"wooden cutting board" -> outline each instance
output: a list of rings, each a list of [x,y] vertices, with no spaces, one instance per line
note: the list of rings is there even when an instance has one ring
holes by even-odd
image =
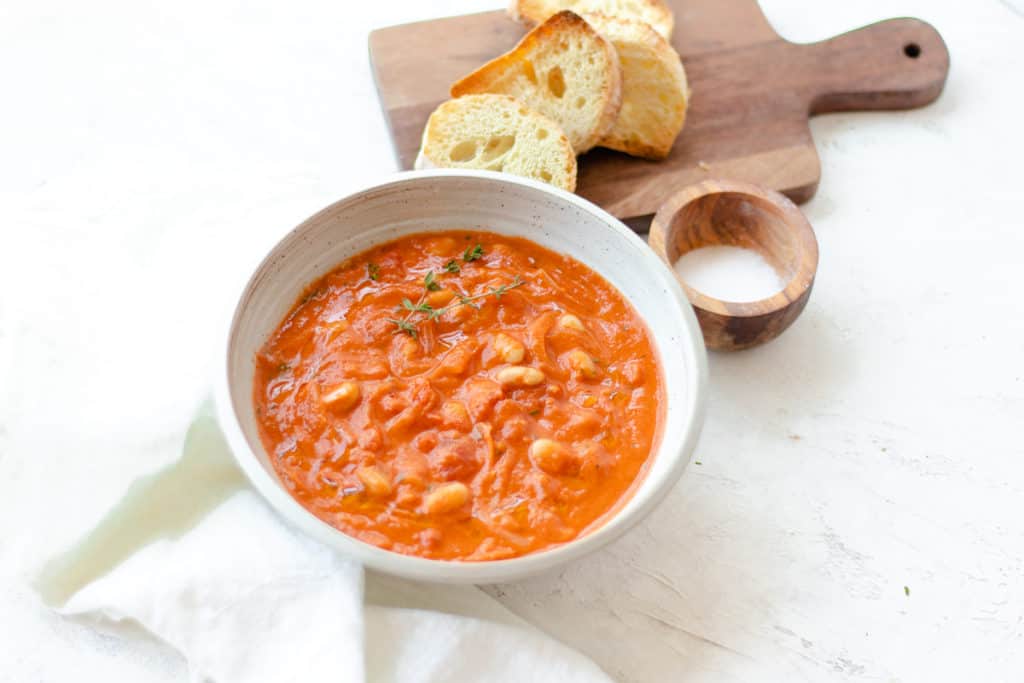
[[[674,190],[711,176],[751,182],[781,191],[800,203],[812,197],[820,179],[820,164],[808,124],[809,115],[837,111],[915,108],[931,102],[939,96],[948,74],[949,56],[942,38],[930,25],[914,18],[891,19],[811,45],[786,42],[771,28],[755,0],[667,0],[675,12],[676,26],[672,42],[682,58],[692,93],[686,124],[668,159],[656,163],[597,148],[580,158],[577,192],[622,219],[652,214]],[[375,79],[401,167],[412,169],[427,116],[447,97],[450,84],[492,58],[512,48],[527,30],[501,10],[391,27],[371,32],[369,43]]]

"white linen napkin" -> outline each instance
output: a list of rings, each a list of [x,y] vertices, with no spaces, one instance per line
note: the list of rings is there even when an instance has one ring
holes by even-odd
[[[185,656],[194,681],[261,683],[338,681],[409,682],[507,681],[605,683],[610,679],[588,659],[531,628],[475,587],[427,586],[385,577],[370,577],[365,592],[363,568],[330,549],[289,529],[248,485],[234,463],[207,403],[185,436],[180,459],[157,472],[134,481],[124,497],[82,541],[46,565],[35,583],[44,601],[62,613],[105,623],[135,622]]]

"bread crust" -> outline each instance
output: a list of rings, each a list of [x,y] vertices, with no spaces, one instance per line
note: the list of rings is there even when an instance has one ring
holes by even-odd
[[[593,12],[584,16],[598,31],[603,32],[619,52],[623,70],[623,106],[614,128],[597,144],[635,156],[657,160],[667,157],[684,125],[689,101],[689,91],[684,68],[678,55],[667,40],[646,23],[622,17],[611,17]],[[642,102],[653,86],[657,88],[661,95],[656,104]],[[652,62],[658,64],[661,82],[654,86],[647,82],[656,72],[649,66]],[[632,59],[641,57],[642,68],[632,66]],[[649,115],[656,111],[660,116],[653,118]]]
[[[538,24],[559,11],[567,9],[582,15],[588,13],[599,13],[644,21],[667,40],[670,40],[674,29],[674,15],[664,0],[632,0],[634,5],[640,5],[644,8],[640,12],[625,10],[615,11],[609,6],[616,3],[600,0],[511,0],[508,9],[509,15],[516,20],[531,25]]]
[[[622,77],[618,54],[612,43],[599,33],[583,18],[571,11],[562,11],[551,16],[524,36],[512,50],[495,58],[453,84],[449,90],[452,97],[489,92],[500,93],[513,81],[525,76],[533,70],[531,56],[548,49],[562,38],[569,35],[580,35],[600,50],[607,66],[604,80],[597,95],[599,102],[599,114],[588,130],[573,135],[561,121],[576,154],[582,154],[593,147],[610,132],[616,121],[622,102]],[[534,72],[533,83],[538,78]]]

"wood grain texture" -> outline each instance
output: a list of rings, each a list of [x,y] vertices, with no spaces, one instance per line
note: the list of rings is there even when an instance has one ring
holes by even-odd
[[[725,245],[752,249],[761,254],[786,284],[783,290],[766,299],[750,302],[730,302],[713,298],[693,288],[683,278],[677,277],[697,315],[707,348],[730,351],[750,348],[774,339],[793,323],[805,307],[812,289],[818,262],[818,248],[814,232],[800,209],[782,194],[743,182],[724,180],[706,180],[678,191],[663,204],[652,221],[649,245],[670,267],[685,253],[706,246]]]
[[[578,193],[623,219],[652,214],[674,190],[713,176],[750,182],[781,191],[799,203],[814,195],[821,169],[807,121],[810,115],[834,111],[914,108],[930,103],[942,92],[949,66],[949,55],[941,36],[927,23],[914,19],[890,19],[819,43],[795,44],[781,39],[767,22],[755,0],[670,0],[677,17],[672,43],[682,57],[692,94],[685,127],[668,158],[657,163],[598,148],[581,157]],[[446,98],[452,82],[514,46],[527,29],[499,11],[389,27],[371,32],[369,43],[374,75],[401,168],[413,167],[423,127],[431,111]]]

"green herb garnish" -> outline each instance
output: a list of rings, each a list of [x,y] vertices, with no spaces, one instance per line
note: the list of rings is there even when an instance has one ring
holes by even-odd
[[[477,243],[474,247],[466,249],[463,255],[463,260],[466,262],[471,262],[482,258],[484,252],[481,244]]]
[[[407,298],[402,299],[402,307],[409,312],[418,312],[425,313],[429,315],[434,313],[435,309],[429,304],[422,299],[415,304],[414,304]]]
[[[446,272],[451,273],[460,273],[461,268],[456,260],[452,259],[445,264],[444,268]]]
[[[434,320],[438,318],[449,311],[464,305],[468,305],[479,310],[479,306],[472,303],[477,300],[493,295],[497,299],[513,289],[520,287],[526,282],[517,274],[511,283],[497,287],[491,287],[487,291],[471,296],[460,296],[459,301],[439,309],[434,309],[429,314],[429,319]]]
[[[436,282],[434,271],[430,270],[426,275],[424,279],[424,285],[428,291],[437,291],[441,289],[441,285]]]
[[[380,268],[378,264],[371,262],[367,264],[367,273],[369,278],[374,281],[379,281]]]
[[[388,321],[396,325],[399,331],[406,333],[414,339],[418,338],[417,326],[407,320],[399,319],[394,319],[388,319]]]
[[[403,298],[401,308],[409,312],[404,319],[387,319],[392,323],[396,325],[399,331],[409,334],[415,338],[417,334],[417,324],[412,321],[412,316],[418,313],[422,313],[431,321],[436,320],[448,312],[462,306],[469,306],[475,309],[479,309],[479,305],[474,303],[475,301],[489,296],[493,296],[498,299],[511,290],[523,286],[526,282],[517,274],[512,282],[498,287],[490,287],[486,291],[473,295],[461,295],[458,301],[441,308],[435,308],[425,302],[425,292],[415,304],[407,298]]]

